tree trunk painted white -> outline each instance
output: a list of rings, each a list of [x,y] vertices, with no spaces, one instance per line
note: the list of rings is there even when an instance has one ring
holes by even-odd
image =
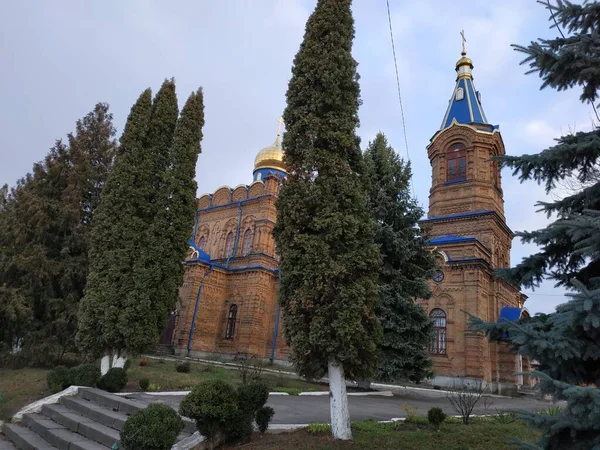
[[[112,366],[114,368],[123,368],[127,359],[127,358],[124,352],[120,351],[115,351],[113,355]]]
[[[111,363],[111,357],[109,352],[108,352],[102,357],[101,362],[101,375],[105,375],[108,371],[110,367]]]
[[[333,361],[329,361],[328,366],[328,370],[330,397],[330,409],[332,434],[334,439],[347,440],[352,440],[351,426],[345,377],[343,366]]]

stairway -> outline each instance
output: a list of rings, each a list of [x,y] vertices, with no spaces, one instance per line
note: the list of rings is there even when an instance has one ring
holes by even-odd
[[[58,404],[44,405],[39,413],[25,414],[21,423],[7,423],[2,430],[4,436],[0,435],[0,450],[12,450],[16,449],[27,450],[108,450],[116,443],[120,449],[120,433],[127,418],[138,410],[147,407],[145,403],[120,397],[94,388],[80,388],[77,396],[63,396]],[[195,431],[195,423],[185,419],[185,428],[177,440],[179,441],[188,437]]]

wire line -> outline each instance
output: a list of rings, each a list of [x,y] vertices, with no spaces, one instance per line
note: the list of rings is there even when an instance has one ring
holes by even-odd
[[[400,85],[398,67],[395,46],[393,34],[393,30],[390,9],[389,0],[386,0],[388,19],[390,34],[396,77],[398,96],[400,106],[405,145],[407,157],[409,163],[411,162],[407,137],[405,118]],[[410,181],[413,197],[415,197],[414,185],[411,177]]]

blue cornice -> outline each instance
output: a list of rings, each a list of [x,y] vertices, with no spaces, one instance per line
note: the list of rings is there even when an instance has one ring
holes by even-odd
[[[470,217],[474,216],[490,214],[497,214],[491,210],[481,210],[477,211],[465,213],[461,213],[442,216],[436,216],[424,219],[419,222],[429,222],[433,221],[453,219]]]
[[[440,236],[430,239],[427,243],[427,245],[436,245],[453,244],[462,243],[475,242],[479,242],[477,238],[471,237],[467,237],[452,235],[444,235]]]
[[[269,193],[267,194],[262,194],[256,197],[251,198],[238,201],[231,202],[221,205],[214,206],[210,206],[206,208],[201,209],[197,209],[197,214],[218,209],[223,208],[230,207],[233,205],[243,205],[250,202],[256,201],[256,200],[268,197],[275,197],[274,194]]]
[[[266,267],[258,265],[239,267],[233,268],[229,267],[219,264],[199,259],[195,259],[191,260],[188,260],[183,263],[186,265],[200,263],[208,265],[217,269],[219,269],[229,273],[234,272],[241,272],[253,270],[261,270],[277,275],[279,274],[279,269],[273,269]]]

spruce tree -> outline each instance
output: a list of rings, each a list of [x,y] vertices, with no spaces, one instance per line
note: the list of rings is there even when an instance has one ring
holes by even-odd
[[[363,379],[373,375],[377,367],[377,347],[381,337],[381,329],[376,315],[379,299],[377,288],[379,253],[374,241],[373,222],[368,211],[364,175],[365,169],[356,129],[359,124],[358,112],[360,92],[356,62],[350,53],[355,31],[349,0],[319,0],[307,23],[304,39],[295,58],[287,93],[287,106],[283,115],[287,130],[283,139],[288,176],[279,194],[277,223],[274,230],[281,270],[279,300],[283,309],[286,338],[291,347],[291,358],[300,374],[309,377],[319,377],[329,372],[332,433],[336,439],[352,439],[346,393],[345,379]]]
[[[383,331],[383,339],[381,345],[382,354],[377,378],[382,381],[395,382],[401,379],[407,379],[418,383],[424,378],[432,376],[432,362],[427,349],[434,326],[424,309],[414,301],[419,298],[429,298],[431,294],[428,283],[435,266],[433,254],[427,250],[417,224],[424,213],[410,194],[411,169],[409,164],[405,164],[389,145],[384,134],[378,133],[365,152],[365,157],[370,210],[375,221],[375,241],[379,247],[382,261],[379,273],[379,290],[381,302],[379,316]]]
[[[96,104],[93,111],[77,122],[75,132],[68,135],[66,143],[58,140],[43,162],[35,164],[32,173],[21,180],[11,193],[5,210],[0,213],[3,217],[2,260],[2,302],[13,311],[13,328],[19,323],[20,332],[11,338],[22,345],[26,355],[32,363],[50,364],[60,360],[65,351],[74,351],[74,337],[78,304],[83,295],[88,266],[89,235],[93,211],[97,205],[97,199],[112,165],[116,147],[113,137],[115,132],[107,104]],[[30,316],[23,322],[27,310]]]
[[[557,416],[522,412],[522,416],[542,431],[542,438],[537,446],[524,444],[522,448],[567,449],[600,449],[600,312],[600,179],[599,175],[600,129],[597,121],[592,130],[560,136],[552,146],[534,155],[506,156],[500,159],[505,166],[510,167],[522,182],[530,180],[545,184],[547,193],[553,193],[566,182],[572,187],[566,195],[552,202],[539,202],[540,210],[556,219],[546,227],[537,231],[517,233],[523,242],[536,244],[540,250],[521,261],[518,265],[499,274],[520,287],[536,288],[546,278],[571,290],[568,301],[558,307],[554,313],[536,316],[513,323],[487,324],[472,318],[472,326],[487,333],[493,339],[507,338],[517,351],[535,363],[535,373],[541,380],[539,387],[543,393],[553,394],[556,400],[566,400],[566,405]],[[526,46],[514,46],[528,56],[522,63],[528,63],[533,73],[537,72],[543,80],[542,88],[549,86],[560,91],[578,87],[582,88],[581,101],[591,105],[596,112],[600,86],[600,61],[598,57],[600,13],[600,3],[591,1],[577,6],[566,1],[547,4],[560,36],[553,39],[541,39]]]

